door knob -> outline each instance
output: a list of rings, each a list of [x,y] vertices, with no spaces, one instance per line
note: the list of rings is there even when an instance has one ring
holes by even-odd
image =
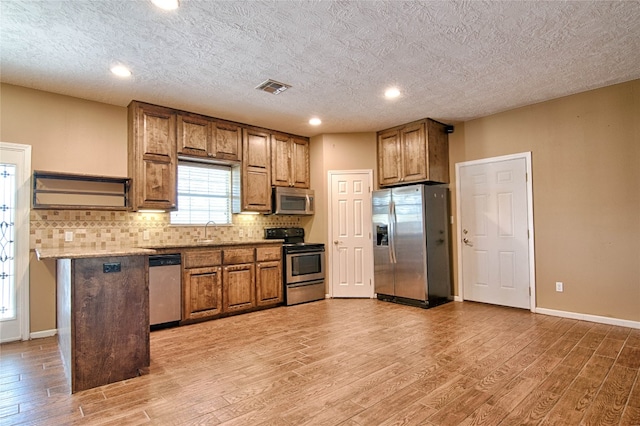
[[[463,241],[465,245],[472,247],[473,246],[473,242],[472,244],[467,238],[464,238]]]
[[[334,245],[338,245],[339,243],[339,241],[337,240],[335,240],[333,241]]]

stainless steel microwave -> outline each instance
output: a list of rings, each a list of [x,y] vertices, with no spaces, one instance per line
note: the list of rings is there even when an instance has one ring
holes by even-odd
[[[309,189],[282,187],[275,187],[273,190],[273,213],[277,215],[314,215],[314,191]]]

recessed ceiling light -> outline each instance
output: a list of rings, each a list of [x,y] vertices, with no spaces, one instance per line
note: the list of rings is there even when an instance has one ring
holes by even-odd
[[[156,6],[164,10],[174,10],[178,8],[179,6],[179,0],[151,0],[152,3]]]
[[[130,77],[132,73],[129,69],[124,66],[120,65],[116,65],[111,68],[111,72],[117,76],[122,77]]]
[[[391,99],[396,98],[400,96],[400,92],[399,89],[395,88],[390,88],[385,91],[385,97],[389,99]]]
[[[312,118],[309,120],[309,124],[312,125],[316,126],[321,124],[322,123],[321,119],[317,118]]]

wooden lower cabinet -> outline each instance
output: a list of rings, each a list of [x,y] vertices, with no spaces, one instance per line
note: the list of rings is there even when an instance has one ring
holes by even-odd
[[[223,312],[232,312],[246,310],[255,307],[255,267],[253,263],[247,264],[230,265],[224,266],[223,275]]]
[[[256,303],[259,307],[265,306],[276,305],[283,302],[282,259],[282,249],[280,245],[276,246],[258,247],[256,250]]]
[[[222,268],[218,266],[186,269],[183,278],[184,300],[183,315],[183,319],[188,320],[202,319],[212,317],[218,315],[222,312]]]
[[[182,266],[183,270],[182,280],[183,292],[183,323],[212,319],[227,314],[236,314],[264,307],[275,306],[283,302],[282,266],[282,246],[276,243],[256,246],[248,245],[196,248],[183,250]]]
[[[278,304],[283,301],[283,287],[281,261],[272,261],[268,262],[259,262],[256,266],[256,302],[257,306],[266,306]]]

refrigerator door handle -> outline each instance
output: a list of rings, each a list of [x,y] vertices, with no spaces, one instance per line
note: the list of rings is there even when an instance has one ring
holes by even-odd
[[[389,216],[388,220],[389,226],[389,230],[388,234],[389,244],[390,262],[393,264],[397,263],[395,247],[395,227],[396,223],[395,204],[392,200],[389,205]]]

